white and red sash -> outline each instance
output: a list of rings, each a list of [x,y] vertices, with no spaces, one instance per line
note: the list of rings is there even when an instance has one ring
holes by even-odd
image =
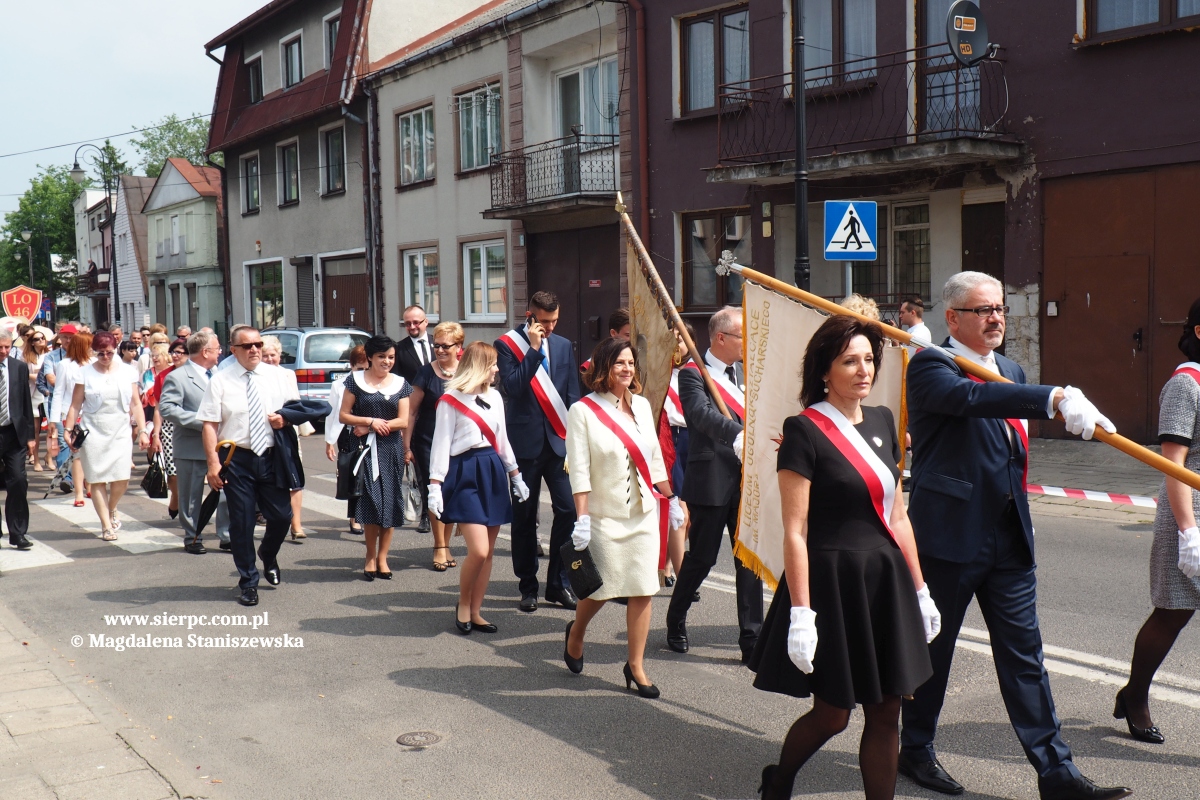
[[[664,408],[666,412],[668,423],[674,427],[686,427],[686,420],[684,416],[680,397],[678,393],[678,368],[672,374],[664,403]]]
[[[1028,438],[1028,421],[1024,419],[1010,418],[1006,418],[1005,421],[1014,431],[1019,438],[1024,448],[1025,454],[1025,462],[1023,466],[1022,488],[1027,487],[1028,483],[1029,439]],[[985,383],[986,381],[967,373],[967,377],[971,380],[978,383]]]
[[[553,384],[544,359],[537,371],[531,384],[532,391],[557,436],[565,440],[567,428],[567,407]],[[526,353],[532,349],[528,341],[515,330],[510,330],[500,338],[514,355],[518,363],[523,362]]]
[[[669,526],[669,500],[657,490],[651,478],[649,466],[651,454],[646,451],[638,437],[637,428],[631,433],[627,426],[633,424],[625,415],[613,408],[607,400],[594,393],[581,399],[581,403],[594,413],[601,423],[618,438],[627,450],[641,481],[649,491],[658,505],[660,542],[659,569],[664,569],[667,550],[667,537]]]
[[[801,414],[810,419],[857,471],[866,485],[873,507],[885,529],[895,541],[895,535],[890,526],[890,519],[895,499],[896,482],[887,466],[868,444],[847,418],[829,402],[821,401],[805,409]]]
[[[1186,362],[1182,364],[1173,372],[1172,377],[1182,374],[1186,374],[1193,378],[1200,385],[1200,364],[1193,362]]]
[[[744,393],[742,389],[732,382],[722,370],[706,365],[710,376],[727,407],[741,419],[745,420],[744,399]],[[694,361],[690,361],[682,368],[700,370]]]
[[[470,420],[478,427],[481,433],[498,454],[499,450],[495,433],[489,424],[477,413],[456,397],[447,392],[439,399],[439,403],[444,402],[451,406],[456,411]]]

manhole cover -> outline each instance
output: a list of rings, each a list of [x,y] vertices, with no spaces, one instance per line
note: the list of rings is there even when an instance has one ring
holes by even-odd
[[[396,740],[399,745],[416,748],[423,748],[431,746],[440,742],[442,738],[440,735],[429,731],[419,731],[401,734]]]

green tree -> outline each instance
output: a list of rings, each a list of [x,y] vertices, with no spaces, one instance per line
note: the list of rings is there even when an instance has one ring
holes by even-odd
[[[166,160],[173,157],[185,158],[194,165],[204,165],[207,160],[205,153],[208,139],[209,125],[208,118],[196,113],[187,119],[180,119],[176,114],[170,114],[131,139],[141,158],[139,165],[148,177],[158,177]],[[221,164],[220,155],[215,154],[214,161]]]
[[[94,166],[98,173],[99,185],[104,185],[107,177],[107,184],[115,191],[117,184],[117,176],[124,174],[131,174],[131,170],[124,159],[124,154],[112,144],[110,140],[106,139],[103,147],[99,148],[104,155],[95,159]]]
[[[17,210],[8,213],[0,230],[0,285],[5,288],[29,283],[28,249],[20,233],[26,230],[31,231],[30,244],[33,254],[34,287],[52,298],[74,293],[77,270],[73,203],[83,188],[72,180],[67,166],[39,166],[37,176],[31,180],[30,188],[20,198]],[[62,258],[57,270],[51,268],[52,257]]]

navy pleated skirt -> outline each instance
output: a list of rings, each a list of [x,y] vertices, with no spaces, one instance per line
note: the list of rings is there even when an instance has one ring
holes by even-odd
[[[673,493],[678,495],[682,490],[689,449],[689,436],[687,427],[672,426],[671,430],[676,454],[670,477]]]
[[[509,479],[498,455],[491,447],[472,448],[464,454],[451,456],[448,471],[442,487],[444,506],[441,521],[445,523],[459,523],[478,524],[492,527],[511,523],[513,518]]]

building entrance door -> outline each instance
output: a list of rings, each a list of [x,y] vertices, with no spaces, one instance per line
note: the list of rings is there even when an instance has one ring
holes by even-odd
[[[360,256],[352,258],[323,261],[323,297],[324,325],[331,327],[351,326],[371,331],[369,309],[370,297],[365,258]]]
[[[607,318],[620,304],[620,240],[619,225],[609,225],[533,234],[527,234],[528,250],[528,295],[542,290],[555,292],[560,302],[560,320],[554,332],[572,341],[577,363],[587,359],[598,342],[607,336]]]

